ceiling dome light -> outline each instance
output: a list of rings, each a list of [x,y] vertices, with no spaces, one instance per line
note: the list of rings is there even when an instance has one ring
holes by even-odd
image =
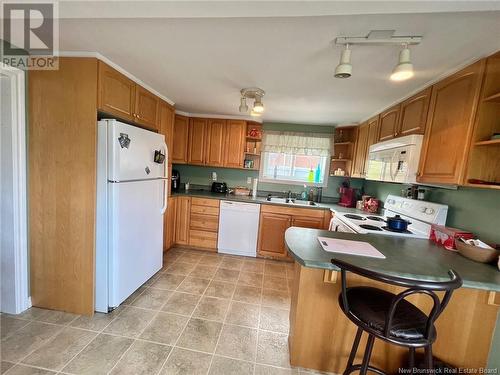
[[[264,106],[261,100],[261,97],[257,96],[255,99],[253,107],[253,112],[259,113],[259,114],[264,112]]]
[[[394,81],[402,81],[410,78],[414,76],[413,66],[410,59],[410,51],[407,45],[405,45],[399,54],[399,61],[392,73],[390,79]]]
[[[244,113],[248,112],[248,106],[246,102],[246,98],[245,97],[241,97],[240,102],[239,111],[240,113]]]
[[[253,110],[250,112],[251,117],[252,116],[255,117],[259,117],[263,114],[260,112],[260,113]]]
[[[352,66],[350,61],[351,59],[351,51],[348,44],[346,44],[344,50],[342,50],[339,63],[335,69],[335,75],[334,73],[335,78],[347,78],[351,77],[352,73]]]

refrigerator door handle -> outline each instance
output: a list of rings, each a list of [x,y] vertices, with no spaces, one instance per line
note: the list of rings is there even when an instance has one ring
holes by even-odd
[[[163,203],[161,211],[162,216],[166,211],[168,202],[168,185],[169,181],[168,176],[168,149],[166,143],[163,144],[165,150],[164,171],[164,175],[165,179],[163,180],[164,186]]]

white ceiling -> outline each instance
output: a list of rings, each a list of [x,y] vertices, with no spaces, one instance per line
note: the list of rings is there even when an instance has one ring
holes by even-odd
[[[266,90],[264,121],[287,122],[309,124],[346,124],[363,120],[427,84],[471,61],[500,49],[500,2],[460,2],[454,9],[461,12],[445,13],[434,11],[450,10],[450,2],[407,2],[408,7],[403,9],[400,3],[354,2],[358,7],[332,6],[321,9],[317,6],[298,9],[297,2],[291,3],[281,14],[295,17],[276,17],[280,8],[263,7],[260,12],[248,12],[248,2],[240,2],[242,9],[227,6],[200,12],[200,6],[187,8],[185,3],[174,13],[171,2],[113,2],[115,12],[111,13],[110,2],[61,2],[60,15],[67,18],[60,20],[60,50],[65,51],[90,51],[100,53],[176,103],[176,109],[191,113],[238,115],[239,91],[242,87],[257,86]],[[373,29],[395,29],[398,35],[421,34],[424,42],[412,48],[416,77],[400,84],[391,82],[388,77],[397,60],[398,47],[352,47],[353,76],[348,80],[333,79],[333,70],[338,62],[340,51],[329,43],[337,36],[363,36]],[[368,11],[374,12],[374,3],[386,14],[364,14],[359,4],[365,4]],[[462,12],[472,10],[496,9],[488,12]],[[78,14],[93,18],[75,18]],[[201,17],[205,14],[218,17]],[[414,11],[429,13],[410,13]]]

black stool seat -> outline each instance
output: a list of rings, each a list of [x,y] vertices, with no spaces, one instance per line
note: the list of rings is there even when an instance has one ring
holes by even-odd
[[[371,287],[351,287],[347,289],[346,294],[350,310],[353,315],[363,323],[378,333],[383,334],[386,323],[387,315],[396,295],[387,291]],[[428,319],[427,315],[411,303],[403,299],[398,305],[392,319],[392,324],[389,333],[389,338],[408,340],[425,340],[426,326]],[[342,296],[339,296],[339,303],[342,308]],[[435,335],[435,330],[433,329],[433,335]]]

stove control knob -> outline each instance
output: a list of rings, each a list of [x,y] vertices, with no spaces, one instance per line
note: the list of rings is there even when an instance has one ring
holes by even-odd
[[[394,199],[389,199],[388,198],[387,203],[392,205],[393,203],[394,205],[395,201]]]
[[[425,211],[425,212],[427,215],[431,215],[435,212],[434,209],[430,208],[427,208]]]
[[[421,207],[420,210],[423,214],[424,213],[427,211],[427,208],[425,207]]]

